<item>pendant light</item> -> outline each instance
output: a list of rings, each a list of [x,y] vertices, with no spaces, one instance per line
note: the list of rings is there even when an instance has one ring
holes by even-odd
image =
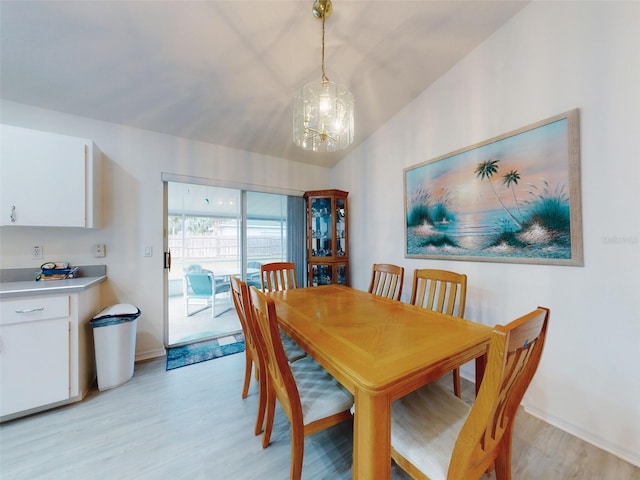
[[[322,21],[322,77],[320,81],[306,84],[294,98],[293,121],[293,140],[296,145],[306,150],[311,150],[315,152],[333,152],[348,147],[354,140],[354,101],[353,96],[346,87],[330,81],[325,72],[325,22],[332,12],[332,5],[331,0],[315,0],[313,7],[313,15]]]

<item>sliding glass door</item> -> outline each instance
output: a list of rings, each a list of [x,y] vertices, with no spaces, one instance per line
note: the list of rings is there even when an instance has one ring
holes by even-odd
[[[259,269],[262,264],[272,262],[287,260],[286,241],[287,228],[286,221],[286,196],[248,191],[246,195],[246,238],[244,243],[246,247],[246,258],[247,272],[246,279],[249,285],[260,286],[260,280]]]
[[[225,336],[242,330],[231,299],[229,279],[231,275],[238,275],[250,284],[259,285],[259,268],[262,263],[287,260],[287,196],[283,195],[186,183],[167,182],[167,243],[171,256],[171,268],[168,274],[168,309],[167,344],[172,346]]]

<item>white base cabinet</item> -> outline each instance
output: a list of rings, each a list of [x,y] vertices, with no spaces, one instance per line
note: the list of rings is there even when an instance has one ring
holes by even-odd
[[[82,399],[95,379],[95,363],[90,321],[99,309],[99,287],[93,287],[79,293],[64,295],[47,295],[4,299],[0,301],[0,422]]]
[[[74,227],[99,228],[101,219],[100,190],[100,153],[92,140],[44,132],[0,124],[0,225]]]
[[[0,415],[4,416],[69,399],[69,320],[65,318],[35,322],[25,322],[13,325],[0,326],[0,337],[2,344],[0,354],[0,373],[2,385],[0,396]]]

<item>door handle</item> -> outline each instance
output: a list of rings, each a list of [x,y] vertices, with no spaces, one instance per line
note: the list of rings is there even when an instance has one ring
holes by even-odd
[[[28,313],[32,313],[40,311],[44,311],[44,307],[37,307],[39,308],[23,309],[19,309],[15,310],[15,313],[20,314]]]
[[[170,270],[171,266],[171,254],[169,250],[168,252],[164,252],[164,268]]]

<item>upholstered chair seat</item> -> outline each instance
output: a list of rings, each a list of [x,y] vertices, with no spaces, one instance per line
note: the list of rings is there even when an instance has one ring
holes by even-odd
[[[424,387],[394,402],[392,413],[392,428],[391,435],[393,448],[415,466],[431,480],[446,480],[452,452],[460,432],[469,413],[470,408],[465,402],[449,393],[436,382],[432,382]]]
[[[345,389],[324,369],[308,356],[291,363],[291,369],[299,392],[304,424],[309,424],[316,421],[350,409],[354,402],[352,395]]]

